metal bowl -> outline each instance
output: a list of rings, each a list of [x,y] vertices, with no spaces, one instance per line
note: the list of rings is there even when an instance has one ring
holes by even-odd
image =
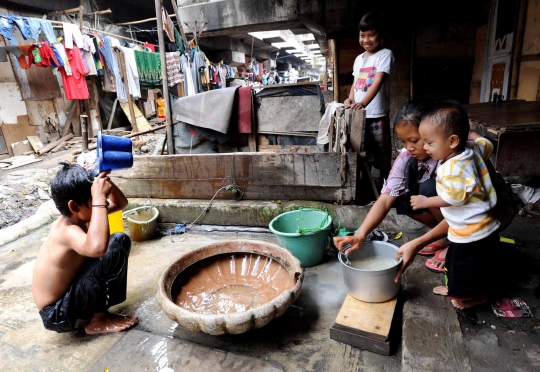
[[[266,325],[273,319],[282,315],[299,295],[303,278],[303,273],[299,261],[289,251],[274,244],[260,241],[237,240],[219,242],[202,247],[185,254],[175,260],[164,270],[160,279],[156,299],[166,314],[181,325],[195,332],[203,332],[211,335],[238,334]],[[232,302],[228,300],[235,295],[235,291],[242,291],[245,300],[231,307]],[[281,285],[277,285],[273,278],[279,275]],[[253,296],[246,296],[247,292]]]
[[[394,266],[381,270],[365,270],[357,269],[346,264],[342,254],[338,254],[338,258],[342,266],[343,278],[350,294],[355,298],[361,301],[368,302],[383,302],[391,299],[396,296],[400,288],[400,283],[395,283],[394,279],[402,262],[401,258]],[[365,242],[361,248],[349,254],[348,258],[351,260],[376,256],[381,256],[395,259],[398,247],[390,243],[379,241]]]

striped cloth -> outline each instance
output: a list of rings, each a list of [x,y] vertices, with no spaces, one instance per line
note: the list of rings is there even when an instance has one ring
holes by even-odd
[[[489,158],[493,150],[493,145],[486,138],[479,138],[474,141],[467,142],[466,148],[462,153],[455,156],[440,165],[437,170],[436,187],[438,195],[451,206],[441,208],[442,213],[449,225],[448,240],[457,243],[467,243],[483,239],[496,231],[500,224],[497,220],[488,213],[497,204],[497,196],[484,160]]]
[[[160,54],[156,53],[140,51],[135,50],[135,59],[139,76],[139,81],[141,89],[149,89],[158,88],[162,87],[162,78],[161,63]]]

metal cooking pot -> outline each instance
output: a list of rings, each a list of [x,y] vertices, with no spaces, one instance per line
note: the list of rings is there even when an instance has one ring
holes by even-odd
[[[351,296],[361,301],[368,302],[383,302],[392,299],[398,292],[400,288],[400,283],[394,283],[394,279],[402,262],[402,258],[393,266],[389,268],[381,270],[362,270],[351,267],[345,263],[346,259],[342,253],[337,257],[342,265],[343,277],[345,283]],[[395,259],[398,248],[394,245],[387,242],[377,241],[363,243],[361,248],[351,253],[348,257],[351,260],[375,256],[381,256]]]

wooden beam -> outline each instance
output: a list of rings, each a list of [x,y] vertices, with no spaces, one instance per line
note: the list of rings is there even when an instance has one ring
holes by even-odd
[[[108,123],[107,130],[110,130],[111,128],[114,117],[116,110],[116,109],[118,102],[118,97],[116,97],[114,101],[112,109],[110,115]]]
[[[86,115],[80,115],[81,132],[82,138],[82,150],[85,152],[89,150],[88,139],[88,116]]]
[[[47,14],[47,16],[52,16],[67,13],[75,13],[81,11],[81,9],[79,9],[83,7],[75,7],[77,8],[73,8],[65,10],[58,11],[52,12]]]
[[[165,46],[162,15],[162,1],[158,0],[155,0],[155,8],[157,24],[159,46],[162,71],[163,89],[163,96],[165,103],[165,108],[167,131],[167,145],[169,154],[174,154],[174,146],[172,126],[172,120],[171,113],[169,92],[167,72]]]
[[[38,156],[40,156],[48,152],[57,146],[62,142],[64,142],[70,139],[74,136],[73,134],[69,134],[55,141],[50,143],[42,148],[36,152]]]

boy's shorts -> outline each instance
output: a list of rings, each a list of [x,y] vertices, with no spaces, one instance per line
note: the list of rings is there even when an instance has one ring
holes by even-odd
[[[452,299],[464,300],[476,298],[489,294],[491,290],[495,268],[495,259],[498,251],[499,239],[498,233],[495,232],[485,238],[471,243],[451,243],[446,256],[445,267],[445,278],[448,289],[448,296]]]
[[[69,332],[81,327],[97,313],[103,312],[110,307],[125,301],[126,295],[127,273],[128,258],[131,246],[130,238],[126,234],[116,233],[110,236],[108,251],[105,256],[98,258],[88,258],[86,262],[64,296],[55,303],[43,308],[39,313],[46,329],[58,332]]]
[[[393,205],[396,209],[396,213],[399,215],[404,215],[419,214],[425,211],[425,209],[412,210],[410,201],[410,197],[406,194],[398,196]],[[437,196],[435,178],[430,178],[419,185],[419,194],[424,196],[429,197]]]

